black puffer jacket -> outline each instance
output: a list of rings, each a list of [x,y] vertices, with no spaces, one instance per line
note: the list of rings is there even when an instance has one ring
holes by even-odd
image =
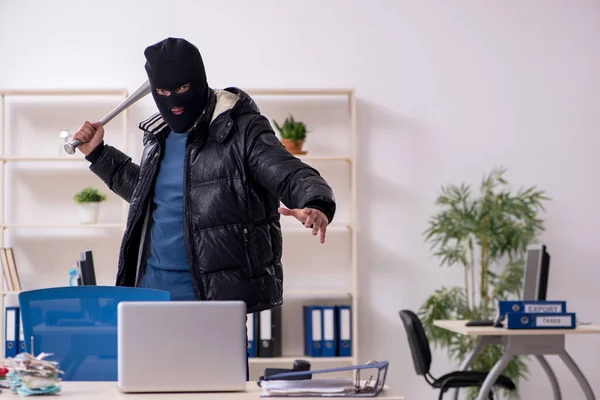
[[[288,208],[312,207],[322,210],[332,221],[335,211],[335,202],[332,190],[316,170],[305,164],[285,150],[275,135],[267,118],[261,115],[258,108],[249,95],[237,88],[213,91],[210,104],[204,118],[191,133],[186,145],[184,183],[184,233],[187,257],[193,281],[195,294],[198,300],[244,300],[249,313],[279,306],[283,303],[282,237],[278,209],[281,200]],[[102,143],[87,158],[91,161],[90,169],[107,184],[110,189],[131,204],[120,251],[116,284],[120,286],[136,286],[144,273],[150,239],[152,191],[169,129],[157,113],[139,125],[144,132],[144,149],[139,167],[133,163],[130,157],[113,147]]]

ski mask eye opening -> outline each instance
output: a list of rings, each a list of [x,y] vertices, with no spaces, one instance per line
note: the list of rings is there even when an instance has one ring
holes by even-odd
[[[176,88],[173,92],[175,95],[182,94],[186,92],[191,89],[191,85],[190,83],[186,83]]]
[[[172,90],[171,89],[163,88],[156,88],[155,90],[158,94],[163,96],[178,95],[182,94],[186,92],[191,89],[191,84],[187,83],[182,85],[181,85]]]

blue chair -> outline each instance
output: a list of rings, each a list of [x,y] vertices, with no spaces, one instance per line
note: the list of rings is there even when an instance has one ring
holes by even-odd
[[[46,359],[58,362],[60,369],[65,373],[60,377],[65,381],[117,381],[117,306],[120,301],[170,301],[170,293],[166,291],[127,287],[107,286],[74,286],[72,287],[61,287],[24,291],[19,294],[19,300],[23,332],[26,344],[26,351],[35,356],[43,352],[53,354]]]

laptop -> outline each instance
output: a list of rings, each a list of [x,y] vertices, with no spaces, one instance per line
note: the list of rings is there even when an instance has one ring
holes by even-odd
[[[123,301],[118,304],[118,376],[117,389],[122,392],[225,392],[245,390],[247,361],[246,306],[242,301],[159,301],[129,302]]]

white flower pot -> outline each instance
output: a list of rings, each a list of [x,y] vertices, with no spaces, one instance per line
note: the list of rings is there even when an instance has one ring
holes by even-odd
[[[81,223],[88,224],[92,224],[98,222],[99,208],[100,203],[96,202],[87,203],[79,204],[79,210]]]

